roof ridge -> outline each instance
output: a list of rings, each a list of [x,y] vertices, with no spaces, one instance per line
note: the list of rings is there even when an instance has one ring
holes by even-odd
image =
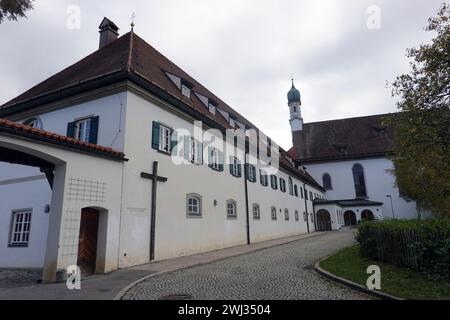
[[[399,112],[389,112],[387,113],[377,114],[361,116],[353,116],[346,118],[335,119],[325,120],[316,121],[312,122],[307,122],[303,124],[305,125],[316,124],[320,123],[329,122],[343,121],[346,120],[357,119],[373,117],[389,116],[395,114]]]

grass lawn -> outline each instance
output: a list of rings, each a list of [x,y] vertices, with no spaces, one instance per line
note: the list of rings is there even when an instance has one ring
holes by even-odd
[[[371,265],[378,265],[381,270],[381,291],[401,298],[410,299],[431,299],[435,300],[450,299],[450,283],[443,281],[434,281],[429,279],[424,275],[409,269],[397,267],[389,264],[385,264],[372,260],[361,257],[358,244],[347,248],[340,251],[336,254],[328,258],[320,264],[322,268],[336,275],[362,285],[366,287],[366,280],[370,275],[366,273],[367,267]]]

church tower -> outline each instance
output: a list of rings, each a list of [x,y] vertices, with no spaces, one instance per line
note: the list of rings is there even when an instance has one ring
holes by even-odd
[[[301,116],[301,98],[300,91],[295,88],[293,78],[292,80],[292,86],[287,95],[288,100],[288,104],[290,111],[290,124],[292,133],[299,131],[303,131],[303,120]]]
[[[292,80],[292,86],[287,95],[288,100],[288,104],[290,112],[290,118],[289,120],[291,128],[292,136],[293,147],[296,151],[296,158],[298,159],[302,158],[305,154],[305,139],[303,129],[303,120],[301,114],[301,98],[300,91],[295,88],[293,78]]]

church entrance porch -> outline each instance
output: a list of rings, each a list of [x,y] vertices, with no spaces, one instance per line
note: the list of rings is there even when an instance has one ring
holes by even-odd
[[[330,231],[332,230],[331,219],[330,213],[326,210],[322,209],[318,211],[316,216],[317,222],[317,230],[320,231]]]
[[[349,210],[344,213],[344,222],[345,226],[356,226],[357,224],[356,215],[353,211]]]

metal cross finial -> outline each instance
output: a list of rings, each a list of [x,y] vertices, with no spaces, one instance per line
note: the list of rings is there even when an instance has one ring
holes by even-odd
[[[291,76],[292,86],[294,86],[294,80],[292,74]]]
[[[135,25],[134,21],[136,16],[135,12],[133,12],[131,16],[131,25],[132,29],[133,29]]]

